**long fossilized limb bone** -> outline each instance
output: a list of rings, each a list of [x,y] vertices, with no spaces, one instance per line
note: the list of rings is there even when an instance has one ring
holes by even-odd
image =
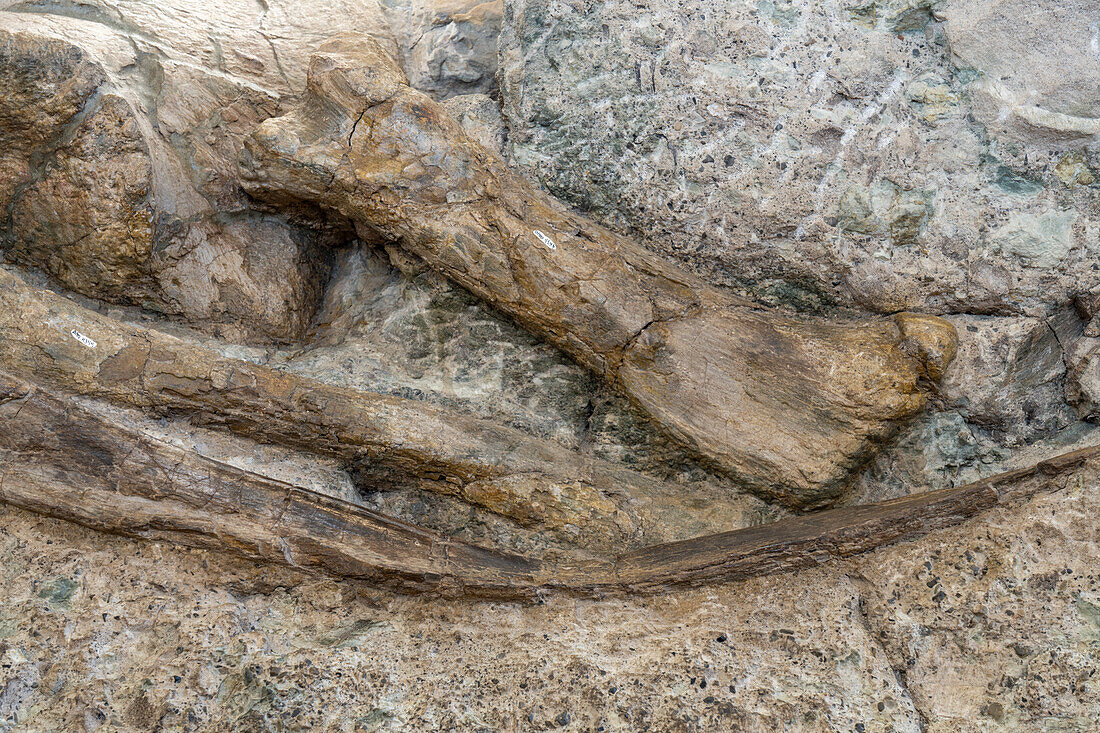
[[[299,111],[264,122],[247,142],[240,169],[245,190],[278,203],[305,199],[353,220],[363,235],[387,237],[618,385],[673,435],[721,468],[760,491],[796,506],[820,505],[835,498],[849,476],[904,419],[924,408],[923,378],[937,379],[954,354],[955,330],[941,319],[910,314],[847,325],[778,315],[731,297],[664,262],[639,245],[573,213],[511,172],[498,158],[470,139],[436,102],[412,89],[387,53],[373,39],[341,35],[312,57],[306,94]]]
[[[346,502],[244,471],[153,439],[80,408],[68,395],[54,393],[0,371],[0,500],[33,511],[114,533],[230,550],[244,556],[393,585],[410,590],[456,586],[491,592],[538,584],[536,563],[456,542]]]
[[[515,430],[420,402],[339,387],[221,355],[197,345],[154,330],[125,324],[80,306],[52,291],[31,287],[12,272],[0,267],[0,367],[51,386],[133,407],[184,414],[199,424],[217,425],[261,442],[277,443],[343,459],[375,485],[409,484],[458,497],[525,524],[545,529],[590,549],[608,551],[731,529],[738,519],[721,498],[685,496],[685,488],[668,485]]]
[[[67,395],[57,394],[0,371],[0,502],[116,534],[229,551],[245,557],[389,585],[405,591],[441,591],[452,594],[529,598],[541,591],[561,590],[590,596],[626,592],[657,592],[680,586],[726,581],[809,566],[851,555],[961,522],[991,507],[1023,500],[1041,491],[1064,487],[1081,465],[1100,456],[1100,448],[1087,449],[961,487],[940,490],[866,506],[825,511],[764,526],[653,546],[601,561],[549,564],[491,551],[451,540],[339,500],[243,471],[160,442],[84,410]]]

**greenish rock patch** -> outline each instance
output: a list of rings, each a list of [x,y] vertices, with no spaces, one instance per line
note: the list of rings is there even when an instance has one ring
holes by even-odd
[[[77,583],[72,579],[67,577],[58,577],[45,581],[39,588],[37,596],[46,600],[52,608],[63,609],[68,609],[70,601],[78,587]]]
[[[1041,268],[1053,268],[1067,255],[1074,245],[1072,230],[1077,217],[1076,211],[1050,211],[1039,215],[1023,212],[1013,213],[1007,222],[994,233],[993,239],[1000,251],[1019,257],[1032,267]]]
[[[925,223],[933,211],[933,192],[923,190],[904,190],[888,180],[880,180],[870,187],[856,185],[848,188],[838,201],[837,224],[840,229],[872,236],[887,236],[895,246],[905,246],[913,244],[920,234]]]

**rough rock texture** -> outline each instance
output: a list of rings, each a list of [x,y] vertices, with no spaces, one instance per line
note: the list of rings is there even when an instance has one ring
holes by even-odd
[[[1059,336],[1048,322],[1041,319],[956,316],[951,319],[957,331],[967,331],[968,337],[961,338],[956,365],[949,369],[942,384],[942,391],[950,407],[959,410],[969,423],[994,432],[1002,443],[1022,442],[1036,435],[1047,435],[1064,427],[1074,420],[1074,414],[1066,404],[1066,371]]]
[[[952,486],[1100,440],[1100,289],[1093,264],[1098,230],[1096,10],[1081,0],[509,3],[502,48],[507,135],[495,121],[491,14],[471,14],[477,3],[428,6],[397,0],[386,13],[413,84],[447,99],[446,112],[491,150],[510,144],[512,164],[615,228],[643,235],[668,258],[770,305],[830,313],[834,306],[945,313],[960,337],[930,412],[908,425],[859,478],[847,504]],[[0,506],[0,730],[512,730],[1091,731],[1099,718],[1100,577],[1097,576],[1098,475],[1086,466],[1067,487],[953,529],[822,568],[654,598],[584,602],[549,593],[538,606],[394,596],[369,586],[252,564],[225,555],[126,541]],[[212,210],[230,212],[207,237],[224,250],[275,257],[269,270],[245,273],[262,289],[232,294],[237,264],[204,244],[175,297],[199,314],[193,324],[230,338],[295,339],[309,317],[276,327],[257,316],[256,297],[300,285],[293,279],[302,261],[271,245],[299,231],[286,252],[320,252],[315,212],[258,211],[215,170],[214,184],[193,183],[210,159],[233,160],[205,135],[240,135],[299,90],[306,53],[298,39],[319,43],[369,4],[25,2],[0,15],[0,32],[34,26],[16,42],[0,44],[0,200],[32,179],[21,223],[24,261],[34,261],[62,281],[187,317],[183,305],[157,305],[164,286],[141,268],[150,209],[167,201],[146,192],[199,190]],[[185,334],[211,351],[297,375],[437,403],[724,497],[726,520],[740,527],[783,515],[730,489],[670,445],[636,411],[559,353],[385,243],[398,274],[360,244],[337,249],[330,282],[304,348],[270,352]],[[446,495],[409,487],[359,495],[340,463],[169,419],[78,401],[104,418],[230,465],[360,502],[468,542],[552,556],[558,540]],[[183,331],[152,313],[76,300],[144,328]],[[191,121],[213,98],[242,123]],[[224,232],[244,219],[263,218],[271,230],[235,240]],[[328,257],[310,259],[318,301]]]
[[[943,14],[949,46],[956,66],[979,73],[970,90],[976,117],[994,133],[1028,141],[1047,141],[1071,148],[1095,145],[1095,136],[1100,135],[1100,87],[1096,76],[1100,69],[1100,27],[1091,4],[1050,0],[969,0],[944,4]],[[1067,184],[1092,185],[1092,173],[1079,157],[1065,157],[1056,173]]]
[[[938,381],[955,352],[955,329],[941,319],[902,313],[890,320],[844,323],[768,314],[657,258],[644,247],[576,215],[510,172],[495,155],[471,139],[442,107],[412,88],[382,47],[369,37],[342,35],[324,46],[312,59],[302,106],[290,115],[266,120],[248,140],[242,155],[242,186],[276,204],[304,200],[351,219],[362,233],[387,239],[490,303],[618,386],[672,435],[720,469],[760,493],[796,507],[811,507],[835,501],[850,476],[903,421],[924,408],[926,383]]]
[[[1100,500],[1095,468],[1089,468],[1069,488],[913,542],[817,569],[647,599],[584,601],[551,595],[540,606],[399,597],[355,583],[322,580],[208,553],[113,538],[6,507],[0,511],[0,725],[23,730],[241,730],[328,731],[493,729],[508,730],[741,730],[755,732],[845,730],[957,733],[984,731],[1087,731],[1100,716],[1097,679],[1100,597],[1095,526]]]
[[[115,423],[77,404],[70,394],[51,390],[0,370],[0,502],[108,532],[182,545],[217,549],[259,560],[408,591],[532,600],[555,590],[588,597],[662,592],[818,565],[832,557],[846,557],[963,522],[994,506],[1018,503],[1042,491],[1065,489],[1074,472],[1100,454],[1096,446],[962,487],[923,493],[873,505],[833,510],[780,521],[767,526],[700,536],[623,553],[613,545],[605,558],[542,560],[472,546],[368,510],[355,504],[246,471],[154,438],[123,423]]]
[[[656,0],[639,3],[507,1],[501,40],[501,80],[508,160],[555,194],[619,230],[638,232],[668,257],[769,305],[823,312],[852,307],[887,313],[907,308],[948,315],[959,336],[959,353],[929,414],[913,424],[859,478],[850,500],[867,500],[960,481],[960,472],[995,470],[1015,447],[1090,431],[1073,418],[1095,419],[1097,325],[1088,326],[1100,303],[1095,254],[1100,231],[1096,136],[1085,129],[1096,114],[1096,21],[1089,3],[1000,1],[703,3]],[[1074,300],[1082,323],[1065,311]]]
[[[1069,402],[1081,402],[1072,395],[1075,383],[1072,369],[1066,370],[1074,354],[1086,348],[1090,339],[1080,338],[1081,320],[1069,312],[1049,320],[1025,317],[949,316],[960,338],[956,359],[946,372],[937,397],[937,409],[912,424],[889,450],[882,453],[859,478],[848,501],[860,503],[951,485],[1002,469],[1024,446],[1047,446],[1050,451],[1099,431],[1098,427],[1079,419],[1078,412]]]
[[[308,348],[286,355],[285,368],[326,382],[431,401],[520,426],[575,448],[591,438],[590,412],[601,395],[600,382],[555,349],[545,345],[466,292],[427,270],[410,278],[395,270],[382,252],[354,245],[337,250],[333,270]]]
[[[236,182],[236,160],[241,140],[261,120],[279,112],[281,100],[302,86],[308,51],[331,33],[334,23],[352,23],[395,47],[376,3],[335,1],[312,4],[308,14],[277,4],[216,3],[9,2],[0,5],[0,240],[9,258],[43,268],[68,289],[118,303],[130,303],[182,318],[232,339],[289,341],[301,337],[319,301],[325,265],[324,247],[334,235],[298,224],[287,214],[258,211],[244,196]]]
[[[1069,367],[1069,382],[1067,386],[1067,397],[1077,408],[1078,412],[1082,418],[1093,420],[1100,418],[1100,338],[1084,337],[1074,342],[1066,356]]]
[[[463,128],[467,135],[487,149],[499,154],[504,155],[505,135],[502,116],[497,102],[485,94],[467,94],[448,98],[444,103],[443,107]]]
[[[1100,281],[1094,261],[1100,236],[1100,190],[1095,177],[1100,96],[1095,6],[1082,0],[948,0],[933,3],[904,0],[713,3],[702,0],[565,0],[507,0],[501,40],[502,103],[509,132],[510,159],[554,194],[620,229],[645,232],[655,248],[765,302],[812,309],[843,303],[886,313],[905,309],[992,315],[1044,315]]]
[[[407,73],[412,85],[438,99],[444,99],[457,95],[497,92],[497,42],[503,9],[500,0],[381,0],[385,13],[398,44],[397,60]],[[369,32],[366,28],[349,25],[342,30]]]
[[[1075,310],[1082,320],[1083,328],[1073,331],[1076,338],[1067,340],[1065,359],[1067,374],[1066,397],[1082,418],[1093,420],[1100,418],[1100,337],[1100,288],[1080,295],[1075,300]]]

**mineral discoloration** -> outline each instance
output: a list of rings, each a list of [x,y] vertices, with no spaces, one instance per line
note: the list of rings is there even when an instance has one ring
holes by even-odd
[[[560,198],[620,231],[644,233],[653,249],[767,304],[822,310],[848,305],[887,314],[912,308],[923,312],[1045,317],[1100,278],[1094,263],[1100,210],[1100,188],[1081,183],[1098,170],[1095,122],[1098,102],[1095,9],[1089,2],[1052,0],[840,1],[713,3],[706,0],[568,0],[506,0],[501,39],[501,100],[508,132],[509,161]]]

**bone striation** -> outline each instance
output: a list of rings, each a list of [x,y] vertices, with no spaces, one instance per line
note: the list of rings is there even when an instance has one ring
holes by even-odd
[[[384,47],[369,37],[344,33],[326,44],[311,59],[306,92],[299,110],[263,122],[244,144],[240,172],[244,189],[273,203],[312,202],[352,221],[362,237],[389,239],[621,388],[675,438],[755,492],[796,508],[828,505],[842,493],[852,471],[865,463],[902,423],[925,407],[928,383],[937,381],[955,353],[954,327],[938,318],[906,313],[874,321],[838,322],[766,312],[666,263],[639,244],[579,216],[508,169],[498,157],[468,137],[442,107],[411,87]]]
[[[228,430],[262,443],[275,443],[343,460],[367,489],[414,486],[467,501],[531,527],[557,534],[582,547],[608,551],[738,528],[742,518],[721,495],[658,481],[615,464],[572,451],[551,440],[537,438],[515,429],[418,401],[340,387],[219,354],[188,341],[149,328],[129,325],[84,308],[49,290],[31,287],[10,271],[0,267],[0,368],[78,394],[148,411],[185,416],[197,424]]]
[[[73,404],[70,396],[51,393],[0,371],[0,500],[34,511],[114,533],[193,546],[226,549],[252,559],[277,562],[304,569],[320,568],[334,574],[407,590],[437,589],[463,584],[488,592],[527,579],[535,566],[520,558],[479,549],[361,508],[355,504],[255,474],[142,435],[123,424],[103,419]]]
[[[254,474],[156,440],[83,409],[64,393],[55,393],[0,371],[0,501],[108,532],[180,545],[221,549],[252,559],[388,586],[399,591],[534,600],[543,592],[562,591],[587,597],[650,592],[736,580],[820,564],[835,557],[846,557],[961,522],[994,506],[1016,504],[1040,492],[1065,487],[1079,467],[1100,456],[1100,447],[1083,449],[972,484],[862,506],[824,511],[771,524],[647,547],[600,560],[544,562],[495,552],[449,539],[336,498]]]

